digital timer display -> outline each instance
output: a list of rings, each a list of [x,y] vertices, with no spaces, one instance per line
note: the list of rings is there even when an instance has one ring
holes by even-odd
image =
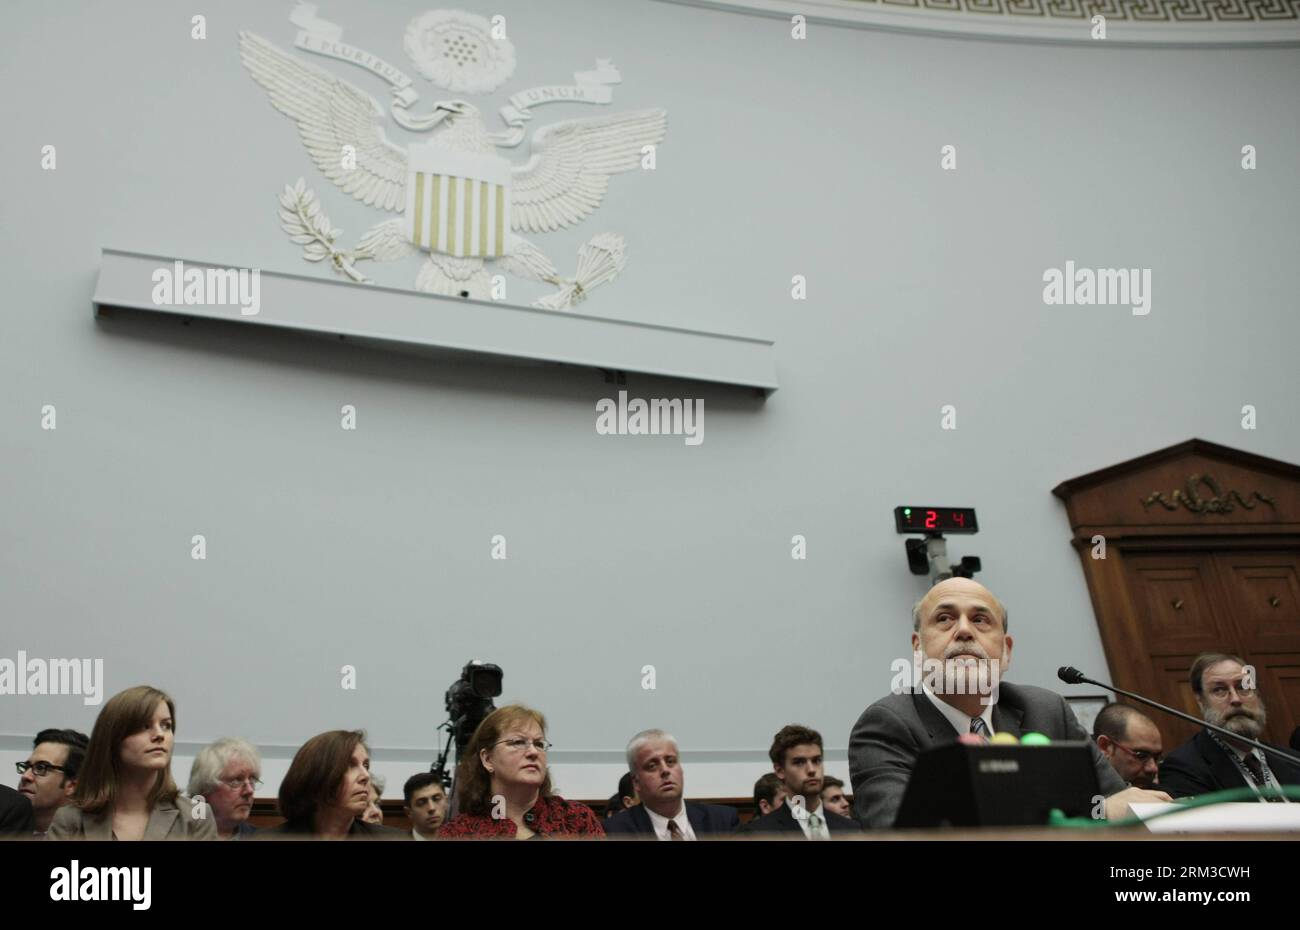
[[[962,508],[923,506],[896,506],[895,511],[896,529],[898,533],[976,533],[978,529],[975,510],[971,508]]]

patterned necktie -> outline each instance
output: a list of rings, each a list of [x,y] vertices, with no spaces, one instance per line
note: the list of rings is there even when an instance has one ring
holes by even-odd
[[[1257,786],[1264,788],[1267,784],[1262,765],[1254,752],[1249,752],[1244,757],[1242,761]],[[1280,801],[1280,798],[1273,794],[1265,794],[1265,800],[1272,802]]]
[[[988,729],[982,717],[975,717],[971,719],[970,728],[970,732],[987,740],[989,737]]]
[[[685,836],[674,820],[669,820],[667,827],[670,841],[685,841]]]

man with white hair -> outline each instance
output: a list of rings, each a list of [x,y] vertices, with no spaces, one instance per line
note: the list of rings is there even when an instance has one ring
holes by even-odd
[[[912,649],[918,660],[923,657],[936,673],[877,701],[864,711],[851,732],[848,752],[856,818],[868,828],[887,829],[893,826],[918,755],[933,747],[953,743],[965,735],[987,739],[997,734],[1041,733],[1054,741],[1088,741],[1087,735],[1062,697],[1046,689],[1001,681],[1012,656],[1013,638],[1008,632],[1008,613],[1002,602],[978,581],[955,576],[936,583],[913,608]],[[1090,750],[1107,820],[1124,817],[1132,803],[1171,800],[1163,791],[1128,787],[1091,741]]]
[[[684,778],[675,738],[662,730],[653,729],[639,732],[629,743],[626,750],[627,764],[641,803],[605,820],[603,824],[606,835],[634,835],[661,840],[692,841],[715,834],[729,835],[739,826],[739,816],[733,807],[683,801]]]
[[[261,759],[257,749],[250,743],[240,738],[223,738],[203,747],[194,759],[186,793],[192,798],[202,795],[215,818],[219,839],[248,839],[257,829],[248,823],[257,787],[261,785]]]

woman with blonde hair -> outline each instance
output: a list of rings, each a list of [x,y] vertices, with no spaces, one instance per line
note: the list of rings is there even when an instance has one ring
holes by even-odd
[[[59,809],[48,832],[49,839],[134,840],[217,839],[216,823],[206,805],[181,796],[170,772],[175,730],[174,700],[158,689],[142,685],[122,691],[109,700],[96,719],[71,803]]]
[[[546,723],[542,713],[518,704],[496,709],[481,722],[462,755],[456,778],[457,815],[439,829],[439,838],[504,838],[523,839],[572,836],[592,838],[605,836],[602,824],[589,806],[565,800],[552,792],[546,756],[551,744],[545,739]]]

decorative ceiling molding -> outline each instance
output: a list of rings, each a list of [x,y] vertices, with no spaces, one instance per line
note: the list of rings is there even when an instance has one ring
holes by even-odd
[[[883,30],[1020,41],[1106,45],[1147,45],[1209,47],[1262,46],[1300,46],[1300,0],[802,0],[659,0],[666,2],[789,19],[799,13],[809,22]],[[1106,39],[1093,39],[1092,16],[1101,15],[1106,19]]]

